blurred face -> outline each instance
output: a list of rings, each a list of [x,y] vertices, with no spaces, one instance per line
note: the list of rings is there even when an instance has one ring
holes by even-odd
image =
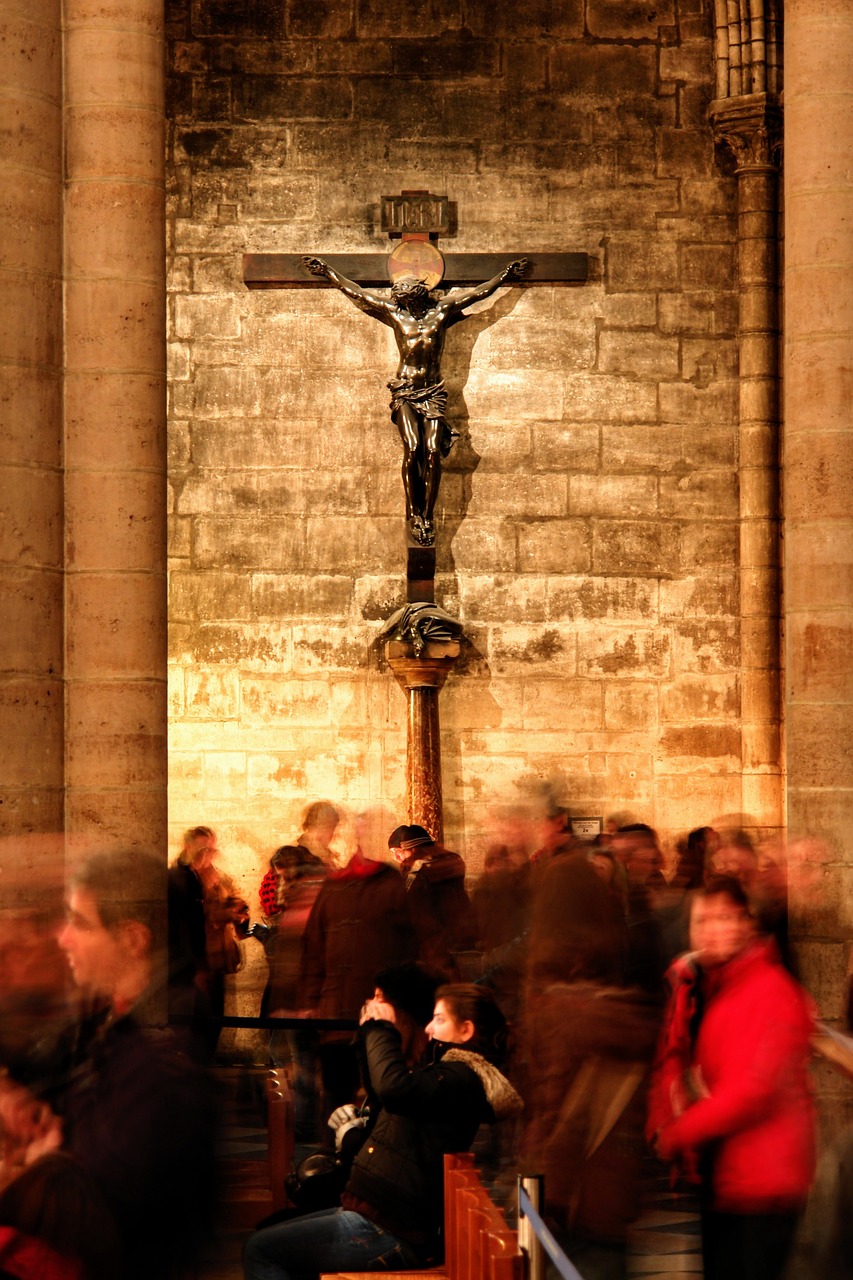
[[[187,844],[187,850],[189,857],[190,865],[199,870],[211,865],[214,859],[219,853],[216,836],[197,836]]]
[[[75,981],[79,986],[87,988],[100,995],[112,995],[127,961],[121,925],[109,930],[101,921],[96,901],[91,893],[82,889],[74,889],[70,896],[65,925],[58,936],[59,945],[66,954]]]
[[[699,952],[701,963],[706,967],[714,967],[724,964],[742,951],[748,944],[753,934],[753,923],[747,912],[725,894],[719,894],[709,898],[698,897],[694,902],[690,926],[690,939],[692,948]]]
[[[474,1024],[470,1020],[460,1021],[456,1018],[443,1000],[439,999],[435,1005],[433,1019],[425,1029],[429,1039],[442,1041],[446,1043],[461,1044],[472,1039],[475,1031]]]
[[[757,861],[755,857],[749,850],[734,846],[722,846],[716,852],[713,857],[712,863],[715,874],[732,877],[738,880],[745,890],[749,892],[756,878],[757,866]]]

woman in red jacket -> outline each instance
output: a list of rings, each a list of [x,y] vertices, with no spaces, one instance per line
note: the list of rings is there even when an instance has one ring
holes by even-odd
[[[663,1159],[683,1159],[697,1152],[703,1193],[702,1231],[705,1280],[776,1280],[782,1273],[814,1172],[815,1118],[808,1073],[813,1017],[809,998],[781,965],[772,939],[756,938],[746,896],[736,880],[720,877],[696,897],[691,925],[701,968],[697,1000],[683,1003],[691,1024],[679,1029],[670,1021],[664,1031],[667,1066],[654,1077],[649,1111],[655,1118],[657,1151]],[[672,1057],[673,1046],[684,1045],[681,1078]]]

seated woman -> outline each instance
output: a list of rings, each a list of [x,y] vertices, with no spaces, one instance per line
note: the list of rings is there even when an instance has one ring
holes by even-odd
[[[417,1268],[440,1261],[443,1208],[443,1154],[468,1150],[481,1123],[491,1123],[521,1110],[520,1097],[495,1065],[502,1057],[508,1028],[491,994],[475,986],[459,984],[439,988],[428,1036],[427,1065],[411,1070],[406,1061],[410,1028],[398,1029],[396,1008],[382,1000],[370,999],[363,1008],[358,1038],[372,1118],[339,1206],[261,1230],[248,1240],[244,1254],[245,1280],[311,1280],[322,1272]]]

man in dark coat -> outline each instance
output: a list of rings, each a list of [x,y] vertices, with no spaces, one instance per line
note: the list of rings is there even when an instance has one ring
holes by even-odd
[[[404,877],[410,916],[416,934],[421,961],[453,978],[460,976],[455,957],[457,953],[474,949],[477,932],[473,910],[465,888],[465,864],[459,855],[434,842],[425,828],[417,824],[397,827],[390,837],[388,843]]]

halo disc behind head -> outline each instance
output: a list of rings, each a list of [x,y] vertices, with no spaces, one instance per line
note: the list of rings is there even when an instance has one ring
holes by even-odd
[[[392,284],[403,278],[410,277],[422,280],[429,290],[435,288],[442,280],[445,266],[443,256],[433,243],[428,241],[418,240],[402,240],[387,258],[387,271]]]

